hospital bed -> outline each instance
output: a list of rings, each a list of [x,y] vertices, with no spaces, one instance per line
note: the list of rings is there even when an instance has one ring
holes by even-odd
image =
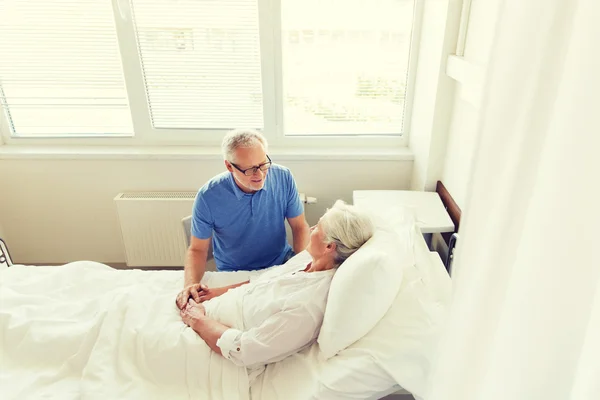
[[[172,329],[173,299],[181,287],[183,278],[180,271],[115,270],[94,262],[82,261],[56,267],[8,266],[12,263],[6,246],[0,241],[0,256],[7,260],[5,268],[0,269],[0,342],[2,359],[0,385],[7,398],[27,398],[28,392],[50,397],[60,392],[60,399],[79,398],[85,386],[81,383],[84,379],[90,390],[102,390],[101,382],[118,382],[124,389],[117,394],[123,398],[135,398],[142,392],[145,398],[178,398],[175,377],[170,378],[171,363],[181,349],[164,339],[178,336],[185,328],[182,323],[170,334],[158,328]],[[401,283],[379,321],[367,330],[366,334],[330,358],[324,357],[319,343],[268,367],[251,385],[249,398],[260,400],[291,399],[336,399],[351,398],[378,399],[392,393],[408,393],[403,386],[420,398],[424,395],[425,382],[445,310],[450,300],[450,279],[437,254],[430,252],[421,234],[413,234],[410,246],[414,260],[397,268]],[[246,280],[262,272],[207,272],[205,282],[210,288]],[[234,382],[218,382],[217,389],[196,398],[229,398]],[[363,288],[374,297],[385,290],[365,282]],[[105,310],[124,304],[128,307],[109,313]],[[129,330],[124,322],[131,320],[140,322]],[[62,364],[55,359],[62,355],[71,355]],[[158,294],[145,304],[148,292]],[[380,349],[370,350],[369,346],[386,346],[383,353]],[[368,315],[370,310],[358,310],[358,315]],[[56,341],[56,335],[65,335],[64,341]],[[145,336],[139,340],[141,325]],[[211,358],[211,363],[217,362],[220,356]],[[36,305],[45,304],[44,308],[36,310]],[[92,350],[107,347],[97,354]],[[134,388],[130,397],[123,394]],[[51,330],[41,330],[43,324]],[[75,347],[86,351],[71,351]],[[247,394],[239,392],[239,399]]]

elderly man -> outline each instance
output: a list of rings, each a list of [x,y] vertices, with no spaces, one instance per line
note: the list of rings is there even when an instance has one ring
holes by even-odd
[[[273,163],[267,154],[267,142],[263,135],[254,130],[236,130],[227,134],[223,140],[222,149],[227,171],[211,179],[199,191],[194,204],[192,219],[192,237],[185,264],[184,288],[177,297],[177,305],[182,310],[190,297],[199,302],[201,297],[206,300],[224,293],[232,287],[208,288],[200,284],[205,271],[208,250],[212,238],[214,257],[218,271],[254,270],[284,263],[296,253],[303,251],[308,243],[309,231],[295,182],[289,169]],[[293,238],[293,248],[286,242],[285,219],[291,227]]]

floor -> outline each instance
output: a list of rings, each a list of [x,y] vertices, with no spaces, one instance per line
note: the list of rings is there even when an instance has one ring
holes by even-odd
[[[183,267],[151,267],[153,266],[147,267],[129,267],[124,263],[108,263],[106,264],[116,269],[130,269],[153,270],[183,270]],[[216,271],[216,265],[214,259],[212,259],[207,261],[206,267],[206,271]]]
[[[414,398],[412,395],[408,394],[399,395],[391,394],[393,395],[389,395],[383,398],[383,400],[414,400]]]

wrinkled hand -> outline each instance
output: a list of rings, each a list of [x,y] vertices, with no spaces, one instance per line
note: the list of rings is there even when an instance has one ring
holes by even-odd
[[[211,288],[206,288],[206,287],[199,292],[199,298],[200,302],[208,301],[209,300],[215,297],[217,297],[228,291],[230,287],[226,286],[227,287]]]
[[[194,284],[190,285],[185,288],[177,295],[176,302],[178,309],[182,310],[186,307],[190,298],[194,300],[197,304],[201,302],[200,297],[200,293],[205,290],[209,290],[206,286],[198,283],[199,284]]]
[[[200,303],[196,303],[193,299],[189,299],[185,307],[180,311],[180,315],[184,323],[189,326],[193,328],[196,322],[205,317],[206,313],[204,306]]]

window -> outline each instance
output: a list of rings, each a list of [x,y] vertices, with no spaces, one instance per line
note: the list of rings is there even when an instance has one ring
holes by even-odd
[[[258,8],[256,0],[203,1],[192,0],[162,1],[132,0],[136,36],[141,60],[151,118],[154,128],[228,129],[235,127],[263,128],[263,113]]]
[[[131,0],[26,0],[0,0],[0,101],[3,107],[0,117],[9,126],[11,137],[126,136],[116,143],[218,143],[226,130],[241,127],[262,128],[270,141],[283,145],[308,139],[332,144],[340,136],[356,138],[366,136],[370,145],[380,138],[397,138],[406,133],[406,118],[409,113],[412,69],[410,61],[416,0]]]
[[[403,121],[406,97],[414,1],[380,0],[282,0],[282,44],[284,124],[286,135],[307,134],[401,134],[403,130]]]
[[[114,135],[131,135],[133,131],[111,4],[107,1],[88,0],[66,1],[28,0],[1,0],[0,5],[0,101],[3,105],[4,114],[13,136]]]

